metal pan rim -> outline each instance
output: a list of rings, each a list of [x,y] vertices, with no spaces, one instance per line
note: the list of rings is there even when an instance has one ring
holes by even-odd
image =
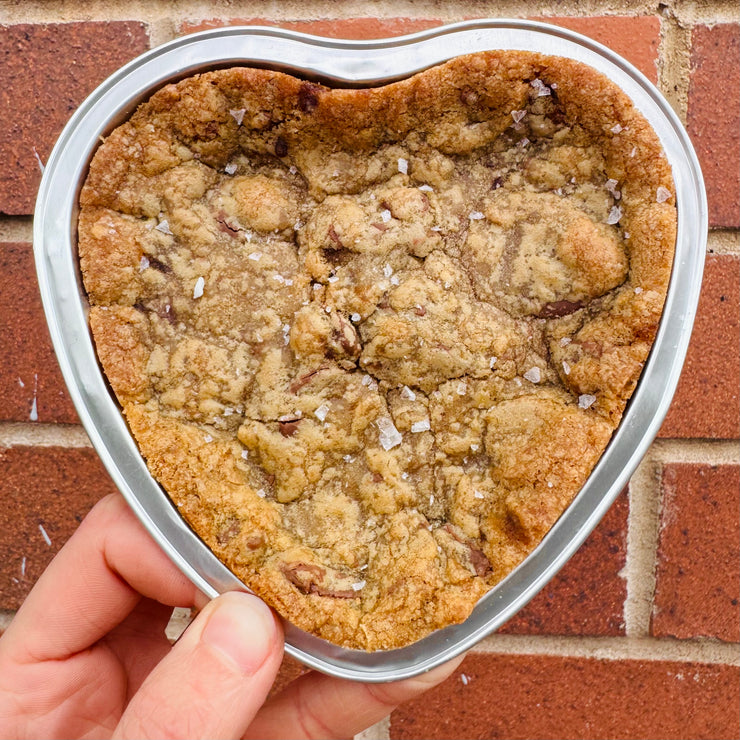
[[[386,652],[367,653],[339,648],[286,624],[286,652],[307,665],[334,676],[369,682],[397,680],[422,673],[465,651],[499,627],[534,596],[576,550],[612,504],[656,436],[677,385],[696,312],[706,249],[707,205],[699,162],[682,124],[658,90],[638,70],[602,45],[568,30],[533,21],[494,19],[456,23],[401,37],[368,41],[334,40],[271,27],[231,27],[185,36],[146,52],[113,74],[84,101],[63,131],[47,163],[37,199],[34,226],[34,251],[43,305],[57,357],[77,413],[108,472],[146,528],[172,560],[208,596],[243,586],[190,530],[148,472],[98,366],[86,321],[86,305],[76,261],[75,236],[78,191],[99,138],[129,115],[138,103],[165,83],[216,66],[256,64],[338,85],[361,86],[391,82],[463,54],[491,49],[521,49],[574,58],[610,76],[627,93],[658,134],[675,175],[679,219],[674,268],[661,326],[638,387],[610,444],[578,496],[528,559],[481,600],[465,623],[445,628],[414,644]]]

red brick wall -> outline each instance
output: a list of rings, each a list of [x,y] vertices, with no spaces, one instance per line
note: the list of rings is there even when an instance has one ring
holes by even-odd
[[[723,1],[655,4],[655,12],[634,9],[652,5],[595,0],[588,16],[578,10],[582,3],[564,2],[549,20],[589,35],[628,58],[661,88],[689,129],[706,177],[711,228],[702,297],[685,369],[673,404],[659,436],[627,488],[579,552],[524,610],[476,649],[446,683],[421,700],[401,708],[364,735],[368,738],[612,738],[737,738],[740,733],[740,550],[738,441],[740,437],[739,192],[740,26]],[[7,623],[46,564],[96,499],[113,489],[93,451],[87,446],[54,359],[37,292],[31,249],[31,218],[41,167],[66,120],[85,96],[112,71],[150,46],[186,32],[236,22],[272,23],[318,34],[360,38],[406,33],[476,15],[465,2],[406,5],[402,19],[388,0],[333,3],[290,4],[291,16],[282,18],[279,3],[253,2],[249,14],[214,15],[195,2],[112,5],[109,17],[90,17],[84,2],[65,2],[63,17],[37,3],[0,5],[0,289],[0,628]],[[519,16],[545,19],[536,1],[519,3]],[[288,660],[281,680],[288,680],[302,669]]]

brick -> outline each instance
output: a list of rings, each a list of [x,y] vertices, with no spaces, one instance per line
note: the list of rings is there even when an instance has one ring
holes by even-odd
[[[707,190],[710,227],[740,227],[740,171],[737,164],[740,159],[740,51],[740,25],[736,23],[693,28],[687,119],[687,129],[696,149],[704,175]]]
[[[59,133],[73,112],[90,92],[110,74],[134,57],[149,48],[148,34],[143,23],[132,21],[119,22],[87,22],[63,24],[24,24],[0,26],[0,108],[3,112],[3,123],[0,129],[0,158],[4,165],[0,172],[0,213],[19,215],[32,213],[40,176],[38,157],[45,162]]]
[[[606,46],[630,62],[655,84],[657,80],[657,67],[661,34],[661,20],[656,16],[601,16],[599,17],[548,17],[536,19],[564,27],[586,36]]]
[[[234,18],[226,20],[213,18],[199,21],[185,21],[180,26],[180,33],[184,34],[226,26],[243,25],[278,26],[282,28],[324,37],[352,39],[356,40],[385,38],[408,34],[434,27],[442,24],[443,20],[435,19],[400,17],[387,19],[368,17],[337,19],[293,20],[280,21],[259,17],[249,17],[247,18]]]
[[[77,416],[67,392],[52,347],[39,295],[31,247],[28,243],[0,243],[0,368],[0,420],[30,421],[35,404],[37,422],[77,423]]]
[[[116,490],[94,451],[88,448],[38,447],[18,446],[9,448],[0,448],[0,500],[4,503],[0,510],[0,609],[17,609],[52,558],[70,536],[97,500]],[[44,532],[51,543],[47,543]]]
[[[701,295],[690,344],[677,390],[665,421],[659,433],[660,437],[727,439],[737,439],[740,435],[740,355],[737,350],[740,343],[740,258],[732,255],[709,255],[706,262]]]
[[[562,569],[526,607],[502,627],[498,632],[513,634],[543,634],[603,636],[624,634],[624,604],[626,596],[626,582],[620,574],[625,565],[629,503],[626,490],[617,499],[596,528]]]
[[[622,660],[608,660],[540,655],[501,655],[472,653],[448,680],[422,697],[395,710],[391,715],[390,736],[393,740],[425,738],[506,738],[512,740],[531,738],[568,738],[572,739],[627,738],[634,740],[661,738],[682,738],[694,740],[737,738],[740,731],[740,669],[734,666],[689,662]]]
[[[657,79],[657,63],[660,38],[660,19],[655,16],[605,16],[584,18],[564,17],[549,17],[536,19],[565,27],[592,38],[611,48],[634,64],[654,83]],[[214,18],[197,21],[184,21],[179,30],[183,34],[231,25],[262,25],[275,26],[306,33],[334,38],[362,39],[386,38],[415,32],[442,25],[445,21],[434,18],[377,18],[367,17],[336,19],[295,20],[277,21],[261,17],[241,17],[224,20]],[[457,20],[465,20],[470,18],[462,15]]]
[[[712,637],[725,641],[740,642],[740,574],[737,567],[740,562],[740,513],[738,509],[738,491],[740,487],[740,465],[716,465],[686,464],[666,464],[662,476],[663,502],[651,632],[654,636],[679,638]]]

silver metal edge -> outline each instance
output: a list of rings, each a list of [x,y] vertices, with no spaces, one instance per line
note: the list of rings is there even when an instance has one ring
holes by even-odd
[[[52,339],[72,399],[89,436],[109,472],[153,537],[190,579],[208,595],[243,586],[192,533],[148,474],[97,366],[83,308],[71,234],[77,192],[70,193],[69,182],[80,183],[99,135],[105,134],[117,110],[129,115],[134,104],[169,80],[207,67],[257,63],[344,84],[384,84],[464,53],[495,48],[527,49],[577,59],[585,48],[592,67],[604,72],[604,62],[614,65],[626,91],[657,131],[675,172],[679,204],[679,229],[675,266],[663,321],[643,376],[612,443],[580,494],[531,556],[480,602],[467,622],[440,631],[411,646],[384,653],[366,653],[338,648],[287,625],[288,653],[310,666],[337,676],[372,682],[399,679],[423,672],[468,649],[520,609],[566,562],[607,510],[656,436],[678,381],[696,309],[706,244],[707,208],[697,157],[678,119],[657,90],[638,71],[605,47],[570,31],[531,21],[490,20],[458,23],[394,39],[374,41],[336,41],[273,28],[248,27],[220,29],[184,37],[147,52],[111,76],[81,106],[67,125],[48,161],[38,197],[34,230],[34,246],[42,298]],[[140,89],[122,96],[121,91],[133,74]],[[521,42],[521,32],[537,34],[538,47]],[[142,504],[141,492],[154,485],[156,496]],[[110,449],[110,440],[124,439],[124,451]],[[414,53],[400,68],[399,51]],[[91,140],[90,116],[100,111]],[[225,38],[240,42],[238,53],[225,43]],[[506,43],[494,36],[505,31],[512,32]],[[634,446],[628,436],[640,433],[641,442]],[[301,51],[298,61],[287,52]],[[59,194],[66,194],[57,213]],[[53,244],[64,233],[61,245]]]

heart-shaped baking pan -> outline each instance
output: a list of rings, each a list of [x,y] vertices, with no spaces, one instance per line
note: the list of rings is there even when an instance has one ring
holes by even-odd
[[[76,233],[80,190],[98,142],[132,114],[138,105],[163,86],[199,72],[233,66],[267,67],[334,87],[374,87],[398,80],[460,55],[489,50],[522,50],[569,58],[590,65],[622,89],[655,130],[673,172],[679,216],[673,273],[659,330],[638,385],[611,442],[578,495],[532,554],[480,601],[465,622],[441,629],[413,644],[393,650],[366,652],[341,648],[286,624],[287,652],[302,662],[332,675],[373,682],[400,679],[426,671],[464,651],[497,628],[535,595],[581,544],[623,488],[658,431],[678,381],[698,300],[706,244],[707,210],[702,178],[694,151],[677,117],[656,89],[628,63],[595,42],[565,30],[533,22],[492,20],[457,24],[401,38],[367,42],[337,41],[269,28],[230,28],[184,37],[142,55],[111,76],[80,107],[62,133],[48,161],[38,196],[34,227],[34,244],[39,282],[52,340],[71,396],[91,440],[116,484],[153,537],[189,578],[209,596],[244,587],[191,530],[149,472],[98,364],[88,325],[88,307],[80,278]]]

